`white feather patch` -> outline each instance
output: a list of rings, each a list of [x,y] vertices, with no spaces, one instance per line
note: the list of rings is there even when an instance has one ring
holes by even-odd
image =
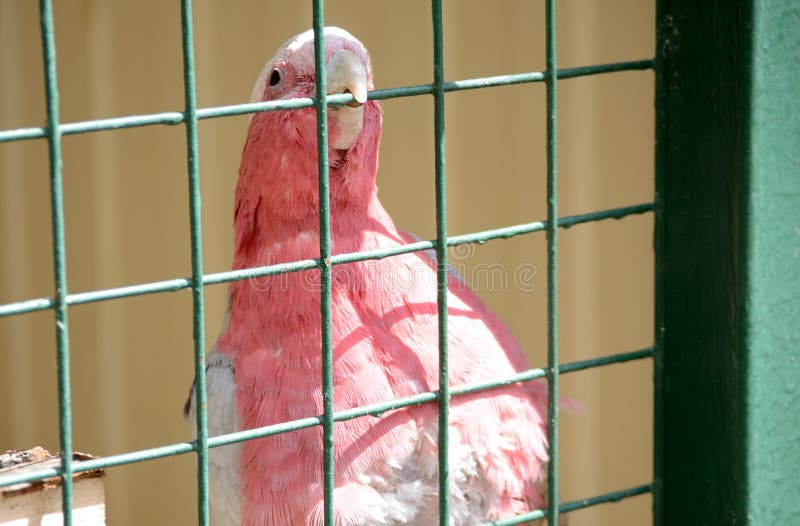
[[[438,488],[437,427],[434,422],[430,427],[420,429],[416,449],[404,459],[387,459],[388,471],[380,475],[373,473],[364,473],[355,481],[336,488],[334,492],[334,501],[355,503],[359,505],[337,510],[337,524],[365,526],[399,526],[403,525],[434,526],[438,523]],[[457,430],[451,428],[450,441],[450,524],[454,526],[469,526],[484,523],[493,503],[491,497],[496,490],[492,488],[478,462],[476,452],[472,446],[463,442]],[[313,525],[321,524],[321,502],[310,514],[308,522]]]
[[[242,447],[241,443],[209,449],[209,503],[211,524],[215,526],[239,526],[241,521],[241,486],[239,462]],[[208,437],[234,432],[240,430],[240,422],[236,412],[234,371],[232,361],[214,348],[206,358],[207,418]],[[196,438],[195,394],[192,390],[188,408],[188,418],[191,428],[192,437]]]

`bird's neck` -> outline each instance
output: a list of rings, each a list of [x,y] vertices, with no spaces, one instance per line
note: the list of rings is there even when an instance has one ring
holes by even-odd
[[[243,155],[236,192],[234,269],[239,269],[319,258],[320,253],[319,198],[315,141],[303,144],[295,131],[294,142],[275,141],[275,133],[262,133],[258,119],[254,117]],[[258,351],[282,349],[284,360],[305,364],[309,359],[307,349],[317,348],[320,340],[320,274],[316,269],[232,282],[229,294],[229,320],[217,344],[220,351],[232,356],[255,356],[270,372],[276,361]],[[334,150],[330,154],[330,234],[332,254],[349,253],[403,242],[376,195],[375,176],[377,170],[380,115],[378,110],[366,131],[346,154]],[[354,272],[354,266],[334,266],[334,275],[341,277],[342,272]],[[306,124],[314,125],[314,113],[306,116]],[[314,137],[312,128],[299,135]],[[269,340],[275,335],[283,335],[280,341]],[[281,123],[271,122],[270,131]]]
[[[318,168],[314,130],[315,118],[313,110],[277,113],[256,115],[252,120],[243,153],[236,193],[235,218],[235,249],[234,268],[240,268],[317,257],[319,253],[319,190],[317,172]],[[376,215],[383,219],[385,213],[377,198],[375,180],[378,164],[378,148],[380,137],[380,109],[373,101],[365,106],[363,134],[350,150],[329,150],[329,189],[332,236],[339,245],[339,252],[350,249],[344,243],[348,233],[355,237],[359,231],[374,223]],[[317,240],[308,247],[306,241]]]

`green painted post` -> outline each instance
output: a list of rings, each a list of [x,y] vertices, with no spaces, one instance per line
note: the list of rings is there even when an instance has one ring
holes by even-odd
[[[663,179],[663,255],[659,278],[663,280],[663,479],[662,524],[784,525],[797,523],[800,512],[800,450],[797,431],[800,420],[800,146],[800,102],[796,94],[800,79],[800,4],[775,0],[708,1],[662,0],[659,10],[662,80],[659,98],[663,111],[659,136]]]
[[[800,2],[766,1],[753,2],[750,23],[753,30],[749,44],[747,82],[748,122],[743,151],[744,172],[742,206],[748,221],[744,222],[739,255],[742,266],[748,270],[739,282],[741,330],[740,344],[747,354],[745,364],[747,386],[745,444],[748,459],[746,505],[751,524],[789,524],[800,521],[800,478],[797,473],[800,463],[800,311],[800,98]]]

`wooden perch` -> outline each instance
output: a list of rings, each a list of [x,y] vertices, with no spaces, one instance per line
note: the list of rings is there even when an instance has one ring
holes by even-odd
[[[0,526],[54,526],[63,524],[61,477],[52,477],[40,481],[17,484],[0,488]],[[104,476],[103,470],[96,470],[73,474],[73,525],[78,526],[96,526],[105,525]],[[8,451],[0,456],[0,476],[47,468],[59,467],[61,462],[60,455],[54,455],[39,446],[29,450]],[[73,460],[86,460],[94,458],[90,455],[76,452],[73,456]]]

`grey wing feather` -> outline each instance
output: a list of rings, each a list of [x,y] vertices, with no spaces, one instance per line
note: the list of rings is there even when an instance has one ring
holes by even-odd
[[[209,450],[209,497],[211,524],[215,526],[238,526],[241,521],[241,479],[239,465],[242,444],[238,443],[215,448]],[[240,421],[236,412],[234,368],[232,361],[214,348],[206,358],[207,418],[208,437],[234,432],[240,430]],[[194,384],[184,408],[184,412],[190,423],[192,438],[196,437],[195,391]]]

